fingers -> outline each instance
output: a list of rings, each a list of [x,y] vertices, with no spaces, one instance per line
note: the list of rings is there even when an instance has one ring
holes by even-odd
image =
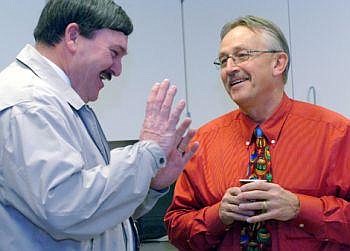
[[[155,105],[156,97],[157,97],[160,86],[160,83],[155,83],[157,84],[154,84],[148,97],[146,107],[145,115],[146,117],[150,117],[150,116],[157,111],[155,111],[156,107]]]
[[[240,193],[240,189],[237,187],[232,187],[228,189],[227,189],[222,199],[219,210],[219,215],[221,220],[224,224],[228,225],[233,223],[233,221],[245,221],[250,217],[254,215],[256,213],[252,210],[244,210],[239,207],[240,203],[237,199],[236,195]]]
[[[263,207],[262,205],[262,211],[266,212],[268,209],[267,203],[268,202],[264,201],[262,203]]]
[[[246,221],[249,223],[253,223],[269,220],[275,218],[275,214],[273,212],[269,211],[265,212],[267,213],[264,213],[252,216],[247,218]]]
[[[271,199],[273,195],[272,196],[271,191],[277,189],[278,185],[273,183],[269,183],[265,181],[257,181],[255,182],[251,182],[241,186],[240,189],[242,193],[238,196],[241,201],[260,201],[267,200]]]
[[[160,85],[158,91],[154,104],[156,111],[159,112],[162,108],[165,102],[165,97],[168,97],[167,101],[169,104],[169,98],[172,102],[172,99],[176,92],[176,87],[174,86],[171,87],[169,91],[169,87],[170,83],[168,79],[164,79]],[[171,104],[170,102],[170,106],[171,108]]]
[[[185,118],[184,120],[176,130],[175,135],[176,135],[176,139],[175,142],[179,149],[181,146],[181,149],[185,151],[188,144],[190,140],[191,140],[195,133],[195,131],[190,132],[190,130],[184,138],[182,137],[185,133],[186,131],[189,127],[191,123],[192,122],[190,118]]]
[[[157,103],[160,108],[160,115],[164,120],[169,118],[169,116],[173,103],[174,98],[177,91],[176,85],[175,87],[174,85],[169,88],[170,89],[165,89],[164,92],[159,95],[159,101],[157,101]]]
[[[260,180],[256,180],[255,182],[250,182],[241,186],[240,188],[242,192],[256,190],[261,190],[266,191],[270,189],[272,189],[270,188],[276,185],[273,183],[268,182]]]
[[[300,203],[298,197],[290,191],[283,189],[280,185],[271,183],[263,182],[265,183],[255,184],[251,183],[240,187],[242,191],[237,197],[241,200],[246,200],[246,203],[240,203],[239,208],[242,210],[254,210],[259,214],[248,219],[248,222],[254,223],[255,222],[273,219],[278,220],[286,221],[296,217],[299,212],[300,208]],[[260,190],[251,190],[253,189],[262,189]]]
[[[160,114],[164,117],[168,117],[171,109],[174,97],[177,91],[177,90],[176,86],[173,86],[169,87],[170,84],[168,79],[164,79],[162,83],[155,83],[152,88],[147,101],[146,110],[146,117],[149,117],[155,114]]]
[[[186,105],[185,101],[184,100],[180,100],[178,104],[176,106],[171,113],[169,117],[169,130],[175,130],[176,128],[177,123],[179,122],[180,116],[182,113]]]
[[[183,160],[185,163],[190,160],[197,150],[199,146],[199,142],[193,142],[193,143],[189,148],[189,144],[191,140],[194,136],[197,130],[193,129],[189,129],[185,136],[183,137],[179,137],[181,138],[177,145],[177,151],[178,151],[182,154]],[[177,134],[179,135],[183,135],[185,131],[189,126],[189,124],[191,120],[187,118],[180,126],[177,130]]]
[[[255,215],[255,212],[252,210],[242,210],[239,206],[238,204],[225,202],[223,200],[224,205],[223,207],[226,212],[236,213],[237,214],[245,216],[251,216]]]
[[[232,219],[232,223],[234,221],[247,221],[249,218],[250,217],[242,214],[241,214],[233,212],[225,212],[225,216],[224,217]]]
[[[267,191],[258,190],[254,190],[252,191],[248,191],[244,192],[244,191],[237,196],[239,200],[243,202],[246,201],[258,201],[267,200],[271,198],[273,196]]]
[[[199,147],[199,142],[194,142],[190,148],[189,151],[185,152],[185,154],[183,156],[184,162],[188,162],[192,157],[195,153]]]
[[[182,136],[189,127],[190,121],[185,120],[177,131],[177,127],[180,117],[185,107],[185,101],[181,100],[174,108],[173,103],[177,90],[175,85],[170,86],[169,80],[165,79],[162,83],[156,83],[152,88],[147,101],[145,117],[140,135],[140,140],[151,140],[157,142],[164,151],[165,155],[168,157],[171,151],[179,144],[175,142],[181,140]]]
[[[243,203],[240,204],[239,207],[242,210],[251,210],[256,211],[260,210],[264,211],[268,211],[269,207],[269,202],[264,200],[265,201],[258,201]]]
[[[233,196],[235,196],[239,194],[240,192],[241,194],[241,191],[239,187],[232,187],[228,189],[227,192],[228,193]]]

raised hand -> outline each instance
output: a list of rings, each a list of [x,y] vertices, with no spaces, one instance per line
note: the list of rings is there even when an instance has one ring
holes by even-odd
[[[179,121],[181,113],[182,113],[185,107],[185,101],[181,100],[175,107],[174,109],[172,108],[174,97],[177,91],[176,86],[169,86],[169,80],[164,80],[161,84],[157,83],[153,86],[147,102],[145,117],[142,130],[141,131],[140,140],[152,140],[158,143],[163,150],[167,158],[175,146],[177,137],[176,133],[177,133],[176,127]],[[187,125],[186,130],[190,124],[188,122]]]
[[[152,179],[151,186],[154,189],[160,190],[171,185],[177,178],[182,171],[185,165],[195,152],[199,146],[198,142],[194,142],[190,147],[189,143],[195,134],[195,130],[189,128],[192,119],[187,118],[177,127],[181,114],[185,107],[185,103],[182,99],[173,109],[173,102],[176,91],[176,87],[170,85],[168,80],[164,80],[161,84],[157,83],[153,87],[149,96],[146,108],[146,113],[145,118],[141,132],[140,140],[152,140],[158,143],[167,157],[167,163],[166,167],[159,170],[155,178]]]

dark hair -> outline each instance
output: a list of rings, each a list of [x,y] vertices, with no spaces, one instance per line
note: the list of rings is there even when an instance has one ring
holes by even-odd
[[[94,31],[105,28],[122,32],[126,35],[129,35],[133,29],[133,25],[130,19],[123,9],[112,0],[49,0],[42,11],[37,25],[34,31],[34,37],[36,42],[40,42],[52,46],[60,42],[63,35],[68,24],[72,23],[76,23],[79,25],[80,33],[83,37],[91,38]]]
[[[288,75],[289,65],[290,67],[290,60],[289,62],[290,56],[289,49],[287,41],[280,28],[272,22],[264,18],[250,15],[238,18],[225,24],[222,29],[220,35],[221,41],[226,35],[226,34],[236,27],[239,26],[243,26],[255,32],[258,31],[262,32],[270,46],[268,49],[278,50],[282,50],[287,54],[288,58],[288,62],[285,70],[283,74],[284,82],[286,83]]]

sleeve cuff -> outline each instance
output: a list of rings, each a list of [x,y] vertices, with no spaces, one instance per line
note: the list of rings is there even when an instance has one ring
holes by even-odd
[[[164,152],[161,148],[156,142],[152,141],[142,141],[142,142],[146,147],[146,148],[151,154],[155,160],[156,162],[156,169],[158,170],[166,166],[166,157]]]
[[[323,205],[322,201],[318,198],[306,195],[297,194],[298,198],[300,202],[300,209],[299,213],[295,219],[293,220],[293,224],[307,232],[312,233],[318,236],[325,236],[324,227],[322,223]]]
[[[158,190],[151,188],[150,189],[150,193],[155,195],[158,196],[162,197],[163,196],[169,192],[170,188],[168,187],[164,188],[160,190]]]
[[[223,235],[228,229],[228,228],[229,227],[222,223],[222,222],[219,217],[219,210],[220,202],[216,204],[215,204],[207,209],[205,213],[205,219],[207,223],[208,234],[210,235],[219,236]]]

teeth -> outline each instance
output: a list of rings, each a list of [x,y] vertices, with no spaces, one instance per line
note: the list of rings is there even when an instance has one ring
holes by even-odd
[[[243,78],[241,79],[237,79],[232,81],[231,79],[230,84],[232,86],[238,84],[247,80],[249,79],[247,78]]]
[[[232,86],[237,84],[243,81],[244,80],[234,80],[236,81],[231,81],[230,84]]]
[[[110,73],[104,71],[100,73],[100,78],[103,80],[111,80],[112,77]]]

